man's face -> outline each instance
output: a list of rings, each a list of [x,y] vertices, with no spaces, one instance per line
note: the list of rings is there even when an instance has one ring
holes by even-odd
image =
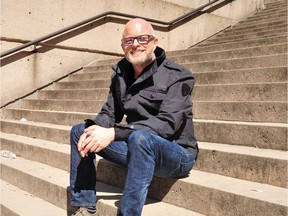
[[[154,37],[150,32],[146,30],[137,26],[135,26],[135,28],[128,29],[126,30],[124,35],[123,36],[122,43],[121,45],[124,52],[126,58],[131,64],[136,65],[143,65],[148,64],[155,58],[154,51],[156,49],[158,42],[157,38]]]

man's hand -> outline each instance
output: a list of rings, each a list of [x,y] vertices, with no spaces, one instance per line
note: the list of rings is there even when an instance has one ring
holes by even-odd
[[[96,153],[107,147],[113,140],[114,142],[115,134],[114,128],[106,128],[95,125],[92,125],[84,130],[84,132],[81,136],[78,143],[78,150],[80,153],[82,157],[87,156],[89,151],[90,152],[94,152]]]

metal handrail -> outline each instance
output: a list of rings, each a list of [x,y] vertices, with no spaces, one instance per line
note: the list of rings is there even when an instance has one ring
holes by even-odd
[[[3,52],[0,55],[1,58],[19,51],[32,45],[37,45],[41,42],[54,37],[63,33],[74,29],[81,26],[89,23],[98,19],[109,16],[110,15],[118,16],[128,18],[142,18],[152,23],[169,26],[168,27],[168,28],[185,19],[190,17],[195,14],[201,11],[208,6],[209,6],[221,0],[213,0],[195,9],[190,12],[179,17],[168,22],[142,17],[137,16],[129,14],[111,11],[105,12],[87,19],[67,27],[54,32],[39,38],[31,41],[24,44],[11,49]],[[226,1],[231,2],[235,0],[224,0],[224,2]]]

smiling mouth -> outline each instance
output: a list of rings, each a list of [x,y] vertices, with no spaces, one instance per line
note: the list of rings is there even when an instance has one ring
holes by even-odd
[[[129,53],[133,56],[137,56],[140,55],[145,51],[141,50],[134,50],[136,51],[132,51]]]

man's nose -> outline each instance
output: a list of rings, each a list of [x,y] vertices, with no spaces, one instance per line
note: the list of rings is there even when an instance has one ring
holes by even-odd
[[[140,45],[136,37],[135,39],[134,37],[133,41],[132,46],[136,46]],[[136,40],[136,45],[135,43]]]

